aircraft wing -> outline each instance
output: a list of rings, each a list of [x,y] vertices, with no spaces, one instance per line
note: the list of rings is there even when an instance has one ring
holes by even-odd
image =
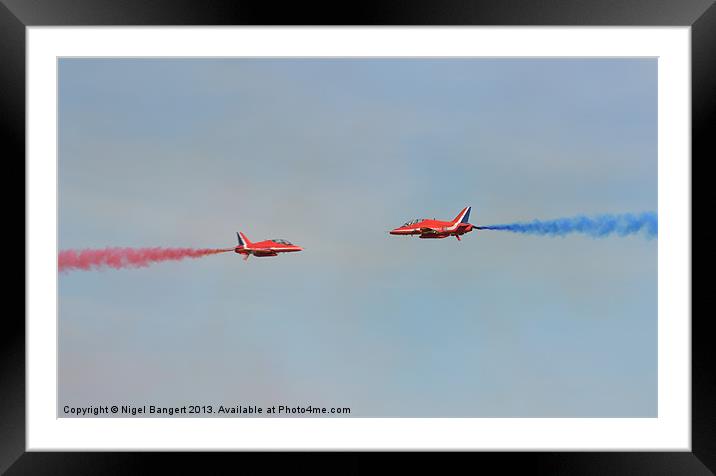
[[[428,234],[439,233],[442,231],[441,230],[434,228],[426,227],[422,227],[421,226],[420,231],[423,234]]]
[[[271,250],[255,250],[254,253],[255,256],[276,256],[277,254],[275,251]]]

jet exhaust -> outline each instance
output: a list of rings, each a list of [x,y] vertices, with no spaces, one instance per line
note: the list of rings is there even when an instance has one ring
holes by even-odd
[[[635,214],[630,213],[622,214],[605,214],[591,217],[579,216],[549,220],[534,220],[530,222],[521,222],[474,227],[480,230],[488,230],[507,231],[515,233],[550,236],[564,236],[575,233],[587,235],[596,238],[600,238],[613,235],[626,236],[640,233],[648,239],[657,238],[658,224],[657,215],[654,211]]]
[[[155,247],[144,248],[109,247],[104,249],[61,250],[58,256],[58,268],[60,272],[64,272],[80,270],[85,271],[108,268],[118,269],[147,267],[155,263],[167,261],[178,261],[187,258],[199,258],[210,255],[233,251],[234,248],[220,249],[170,248]]]

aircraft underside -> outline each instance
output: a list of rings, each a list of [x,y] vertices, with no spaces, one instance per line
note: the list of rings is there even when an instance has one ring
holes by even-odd
[[[271,257],[276,256],[279,254],[274,251],[266,250],[268,251],[256,251],[253,250],[249,251],[238,251],[236,252],[244,256],[244,260],[246,260],[252,255],[256,257]]]

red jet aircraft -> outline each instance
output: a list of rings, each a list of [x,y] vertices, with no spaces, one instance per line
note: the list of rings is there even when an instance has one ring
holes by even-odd
[[[251,242],[242,232],[237,232],[238,245],[234,250],[236,253],[244,255],[244,260],[248,259],[250,255],[260,257],[277,256],[279,253],[303,251],[301,247],[282,239],[274,239],[257,242]]]
[[[389,232],[391,235],[419,235],[419,238],[445,238],[451,236],[455,236],[459,242],[460,236],[471,231],[476,228],[473,224],[468,223],[471,207],[466,207],[451,221],[442,221],[434,219],[426,219],[424,218],[412,220]]]

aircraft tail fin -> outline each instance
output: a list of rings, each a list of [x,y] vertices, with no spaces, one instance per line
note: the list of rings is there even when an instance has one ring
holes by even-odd
[[[467,206],[469,207],[466,207],[457,215],[453,221],[453,223],[468,223],[471,210],[471,206]]]
[[[248,246],[252,243],[251,242],[242,232],[237,232],[237,237],[239,246]]]

